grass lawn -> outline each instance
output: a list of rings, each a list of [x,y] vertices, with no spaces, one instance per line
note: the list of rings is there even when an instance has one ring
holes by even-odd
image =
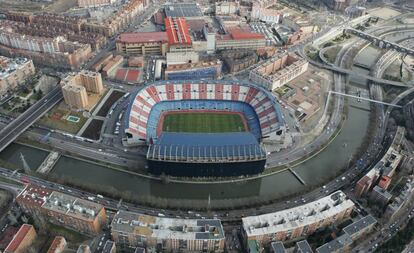
[[[240,114],[228,114],[212,113],[204,112],[202,113],[179,113],[167,114],[164,118],[162,130],[168,132],[181,132],[204,133],[209,133],[232,132],[243,132],[248,130],[245,127],[243,119]]]
[[[77,244],[81,243],[89,239],[91,239],[90,238],[73,230],[68,229],[64,227],[49,223],[49,234],[55,236],[61,236],[65,237],[66,240],[72,243]]]
[[[66,111],[68,110],[61,109],[57,106],[51,110],[43,117],[38,121],[38,123],[44,125],[53,129],[55,129],[74,134],[76,134],[86,122],[87,118],[83,117],[82,113],[80,112]],[[79,122],[73,122],[69,121],[65,118],[70,115],[80,118]],[[58,116],[56,115],[60,115],[60,119]]]

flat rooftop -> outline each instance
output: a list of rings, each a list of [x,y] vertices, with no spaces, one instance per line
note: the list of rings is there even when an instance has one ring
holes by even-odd
[[[313,253],[313,251],[309,244],[307,240],[303,240],[296,243],[297,250],[298,248],[297,252],[300,253]]]
[[[242,218],[243,227],[246,232],[247,236],[258,236],[268,234],[272,234],[284,231],[292,230],[296,228],[320,222],[330,217],[332,217],[345,210],[354,207],[354,203],[346,197],[346,196],[342,191],[338,191],[330,195],[309,203],[292,208],[272,213]]]
[[[166,4],[164,8],[166,16],[169,17],[202,17],[203,15],[200,8],[199,7],[196,3],[176,3],[172,4]]]
[[[283,244],[284,243],[277,241],[279,242],[272,242],[271,244],[272,252],[277,253],[286,253],[286,250]]]
[[[125,211],[118,211],[114,217],[112,223],[112,230],[118,231],[124,233],[139,235],[142,235],[148,238],[167,239],[196,240],[220,240],[224,239],[224,231],[220,220],[216,219],[184,219],[160,217]]]
[[[123,33],[117,38],[117,42],[126,43],[142,43],[161,42],[167,42],[168,40],[167,33],[165,32],[134,32],[132,33]]]
[[[26,63],[30,61],[29,59],[21,57],[11,58],[0,56],[0,80],[7,77],[13,73],[17,70],[22,68]]]
[[[351,237],[347,234],[343,234],[337,238],[317,248],[316,251],[318,253],[324,253],[341,252],[343,252],[339,250],[343,250],[346,247],[352,244],[352,240]]]
[[[28,184],[25,188],[16,198],[16,201],[22,203],[27,204],[33,206],[38,206],[38,207],[42,206],[46,199],[51,195],[52,191],[51,189],[45,188],[39,186]]]
[[[108,240],[108,242],[107,240],[103,248],[102,253],[112,253],[112,249],[115,247],[115,243],[112,241]]]
[[[346,233],[352,237],[352,235],[356,234],[370,226],[377,223],[377,221],[373,216],[369,215],[368,215],[351,224],[347,226],[343,229],[345,233]]]
[[[49,210],[71,216],[78,219],[89,220],[94,220],[98,213],[102,210],[103,206],[99,204],[89,201],[77,198],[73,196],[65,194],[58,192],[53,192],[50,196],[45,202],[42,207]]]

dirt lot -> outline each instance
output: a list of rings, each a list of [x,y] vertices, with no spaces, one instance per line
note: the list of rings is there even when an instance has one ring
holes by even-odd
[[[8,11],[12,10],[15,11],[21,11],[38,12],[43,11],[54,12],[58,13],[59,12],[64,12],[73,7],[76,6],[77,0],[56,0],[51,3],[22,0],[0,0],[0,11]]]
[[[103,123],[103,122],[104,121],[100,120],[93,119],[89,125],[85,130],[82,135],[82,137],[85,137],[90,139],[97,140],[99,139],[101,130]]]
[[[105,102],[105,103],[100,109],[96,115],[99,116],[105,117],[114,103],[126,93],[116,90],[114,90],[110,95],[108,99]]]

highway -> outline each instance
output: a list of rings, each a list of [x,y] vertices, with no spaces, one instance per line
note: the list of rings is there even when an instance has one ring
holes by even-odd
[[[49,110],[60,101],[61,101],[63,97],[60,86],[57,86],[51,91],[46,95],[38,101],[27,110],[16,118],[6,126],[0,131],[0,152],[2,151],[22,133],[26,130],[37,120],[41,117]]]

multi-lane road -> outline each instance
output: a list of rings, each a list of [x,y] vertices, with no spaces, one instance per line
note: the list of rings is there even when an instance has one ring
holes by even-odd
[[[26,130],[37,120],[42,116],[55,105],[62,100],[63,96],[60,87],[55,87],[55,88],[20,115],[11,122],[4,127],[0,132],[0,151],[2,151],[22,133]]]

